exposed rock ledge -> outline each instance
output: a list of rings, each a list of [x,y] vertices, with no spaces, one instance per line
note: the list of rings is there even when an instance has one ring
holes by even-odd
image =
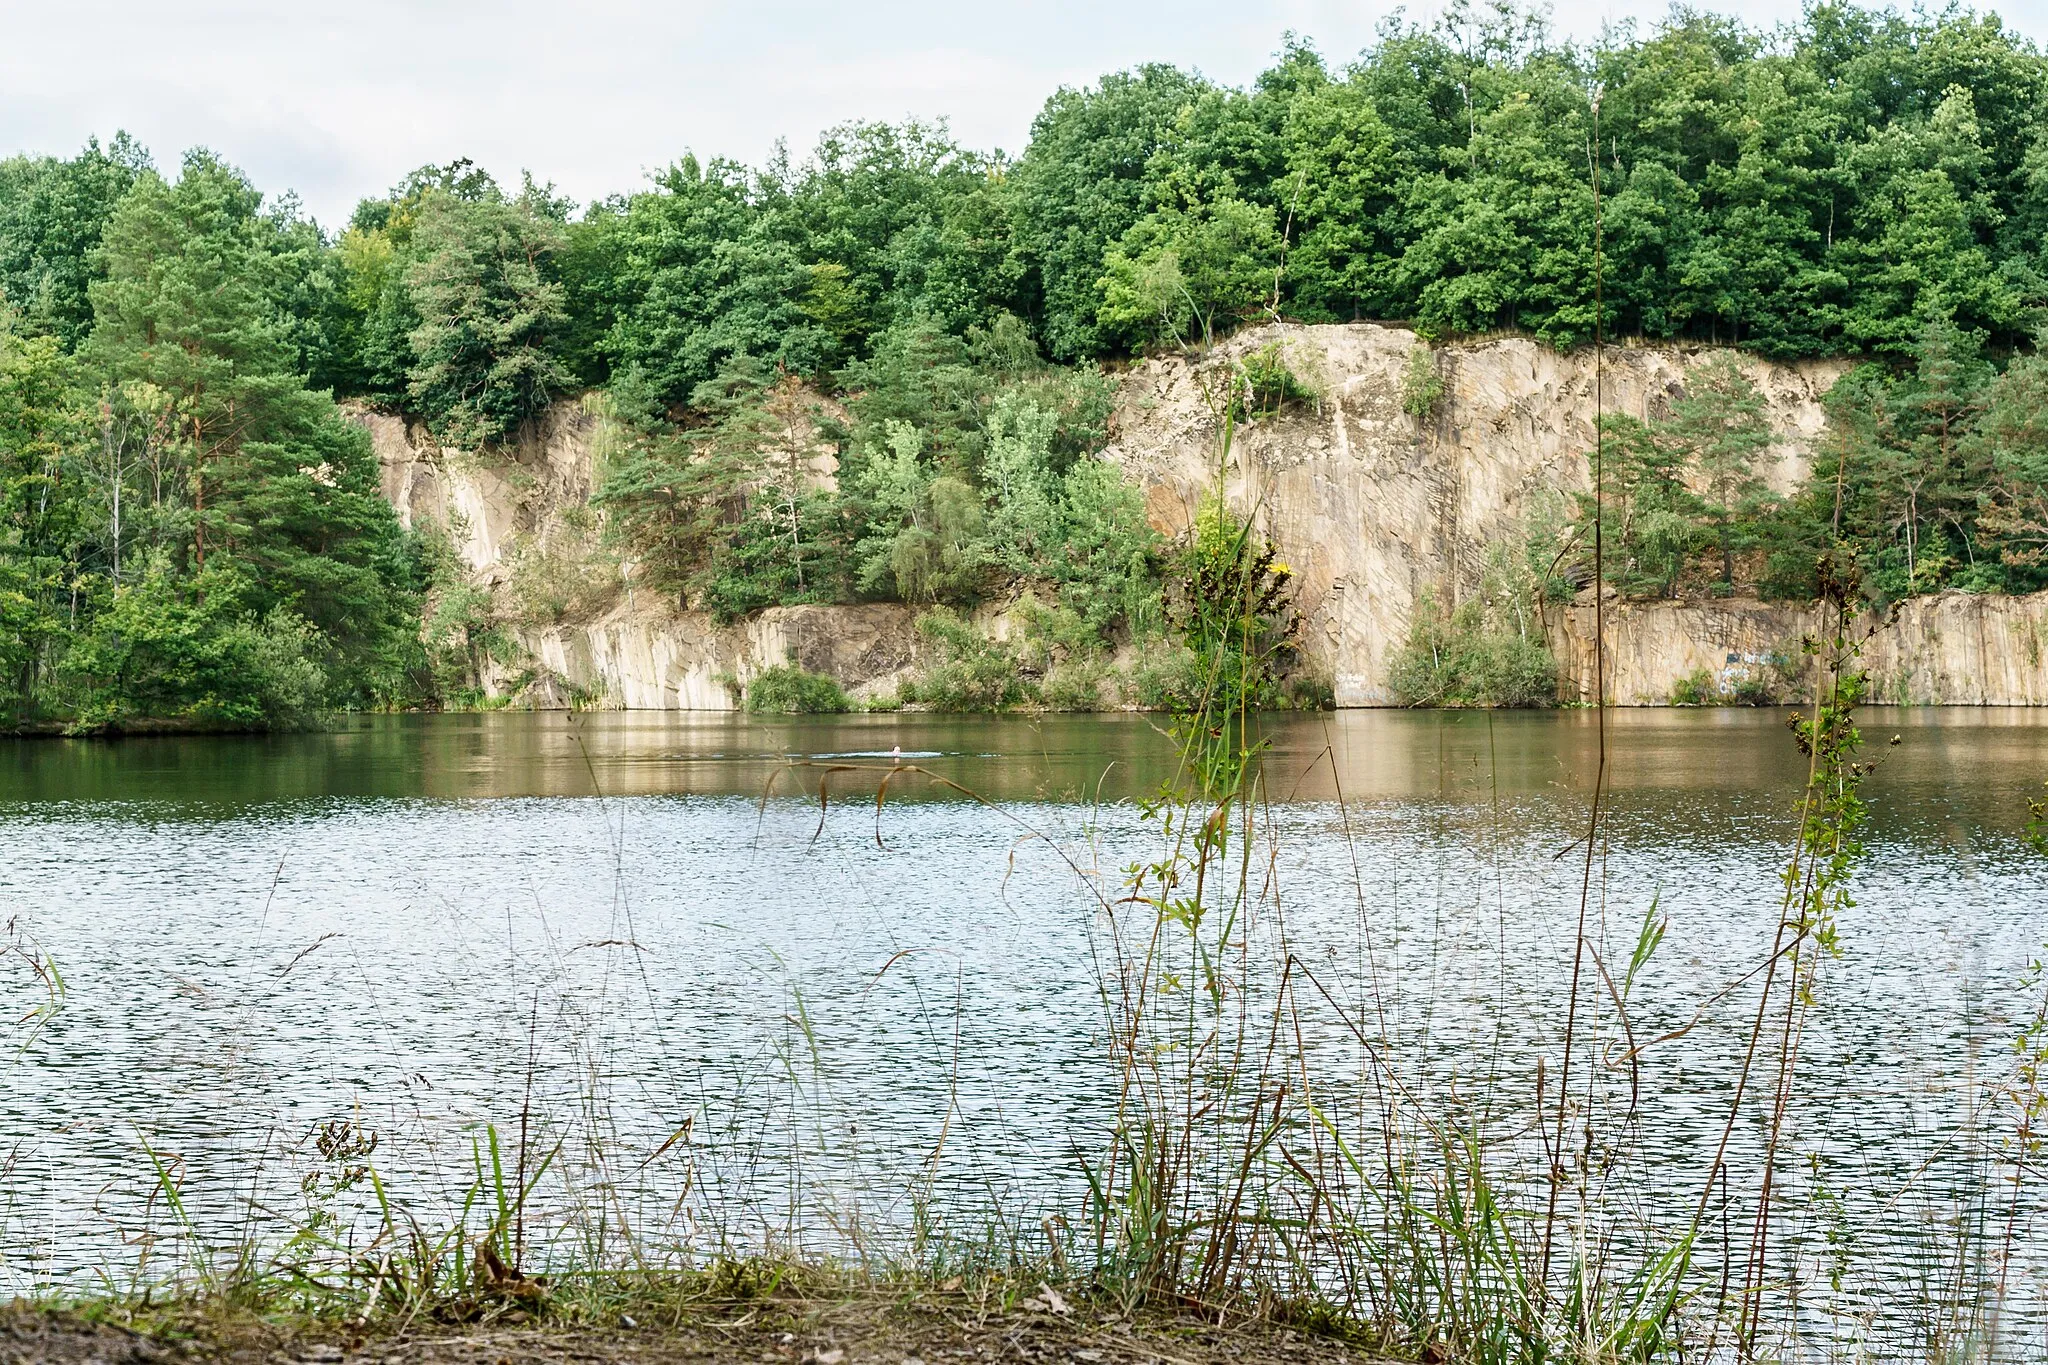
[[[1951,592],[1903,602],[1892,612],[1854,622],[1850,637],[1861,642],[1860,665],[1869,675],[1871,701],[1901,704],[1996,705],[2048,705],[2048,594],[2009,597]],[[1809,677],[1800,642],[1821,627],[1814,608],[1733,600],[1701,603],[1610,603],[1605,634],[1607,697],[1623,706],[1667,703],[1678,680],[1701,670],[1732,683],[1744,676],[1791,674],[1794,693]],[[1594,625],[1591,605],[1578,605],[1553,614],[1548,637],[1560,663],[1565,697],[1590,701],[1594,694]]]
[[[1241,428],[1225,462],[1203,361],[1165,357],[1133,367],[1121,389],[1116,439],[1105,453],[1142,483],[1154,525],[1169,535],[1184,528],[1201,496],[1218,486],[1270,536],[1296,572],[1308,658],[1332,677],[1340,706],[1388,705],[1387,671],[1426,593],[1448,605],[1477,590],[1490,546],[1511,547],[1533,516],[1558,514],[1588,481],[1585,456],[1596,408],[1593,356],[1509,338],[1441,346],[1432,353],[1444,397],[1422,422],[1402,410],[1404,376],[1419,339],[1403,328],[1354,324],[1253,328],[1219,349],[1233,355],[1278,341],[1290,366],[1322,394],[1318,403]],[[917,658],[913,611],[899,606],[777,608],[726,628],[629,590],[620,601],[516,634],[544,679],[534,701],[567,700],[570,687],[603,706],[729,710],[746,678],[784,660],[833,675],[859,695],[891,690]],[[559,404],[520,448],[483,457],[443,449],[395,416],[361,412],[382,463],[385,492],[406,522],[437,522],[477,582],[505,584],[519,555],[558,536],[592,492],[599,425],[579,404]],[[2048,704],[2048,595],[2018,598],[1947,594],[1907,603],[1869,638],[1863,657],[1883,700],[1960,704]],[[1624,705],[1664,703],[1687,674],[1757,669],[1774,654],[1794,659],[1814,616],[1800,607],[1736,601],[1615,605],[1609,620],[1607,696]],[[1787,489],[1804,473],[1806,446],[1822,427],[1821,398],[1843,367],[1833,362],[1778,364],[1743,356],[1780,436],[1769,478]],[[1600,379],[1604,410],[1661,416],[1706,348],[1626,346],[1608,350]],[[1593,696],[1590,607],[1552,610],[1549,631],[1569,696]]]
[[[590,623],[520,633],[521,642],[543,674],[605,705],[636,709],[729,710],[737,706],[738,686],[768,664],[791,662],[835,677],[856,697],[892,692],[916,663],[918,643],[910,607],[878,605],[777,607],[723,628],[701,614],[617,611]],[[1891,615],[1856,623],[1872,701],[1901,704],[2048,706],[2048,593],[2012,598],[1951,592],[1904,603]],[[1621,706],[1667,705],[1679,680],[1703,670],[1718,682],[1765,675],[1792,697],[1810,680],[1800,644],[1820,623],[1814,608],[1737,600],[1704,602],[1610,603],[1606,631],[1607,697]],[[1553,613],[1548,636],[1561,665],[1563,697],[1590,702],[1593,688],[1593,608],[1577,605]],[[545,685],[532,699],[546,705],[551,699]],[[565,688],[551,700],[567,704]]]
[[[765,667],[788,662],[834,677],[857,699],[894,691],[915,662],[917,641],[914,609],[895,604],[775,607],[725,627],[700,613],[645,612],[622,607],[590,623],[517,632],[543,681],[535,704],[567,704],[568,695],[548,696],[572,687],[599,705],[636,709],[729,710],[737,708],[744,683]],[[495,680],[501,690],[512,682],[509,673]]]

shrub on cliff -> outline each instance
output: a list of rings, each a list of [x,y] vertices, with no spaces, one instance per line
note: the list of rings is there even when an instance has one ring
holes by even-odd
[[[1482,601],[1470,600],[1451,613],[1443,613],[1429,594],[1423,595],[1407,641],[1397,654],[1389,671],[1389,687],[1401,704],[1419,707],[1471,706],[1492,707],[1532,707],[1552,704],[1556,694],[1556,663],[1547,646],[1500,621],[1490,621]]]
[[[785,664],[765,668],[746,685],[744,709],[753,714],[836,714],[850,710],[849,700],[840,685],[829,676],[808,671],[797,665]]]
[[[941,608],[923,614],[917,621],[918,631],[938,657],[901,691],[902,700],[942,711],[996,712],[1034,699],[1034,689],[1022,673],[1019,659],[1005,642],[991,639],[952,612]]]
[[[1230,401],[1231,416],[1240,421],[1253,421],[1278,414],[1294,406],[1320,403],[1320,396],[1313,384],[1302,379],[1289,365],[1281,343],[1275,340],[1245,356],[1237,370]]]

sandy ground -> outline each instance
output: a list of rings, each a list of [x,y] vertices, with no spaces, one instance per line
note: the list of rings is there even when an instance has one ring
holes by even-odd
[[[1007,1312],[984,1312],[967,1302],[907,1304],[891,1300],[737,1306],[728,1312],[713,1308],[677,1323],[626,1322],[602,1329],[501,1323],[490,1326],[416,1326],[402,1331],[348,1330],[323,1326],[287,1329],[250,1320],[176,1322],[143,1330],[22,1307],[0,1307],[0,1365],[180,1365],[187,1361],[221,1365],[607,1365],[613,1362],[790,1365],[961,1365],[965,1362],[1075,1362],[1079,1365],[1328,1365],[1372,1359],[1336,1342],[1265,1324],[1230,1325],[1162,1317],[1108,1318],[1044,1299]]]

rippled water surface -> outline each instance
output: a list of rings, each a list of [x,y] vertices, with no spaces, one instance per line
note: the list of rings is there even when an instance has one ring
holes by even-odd
[[[1081,1156],[1099,1151],[1117,1092],[1104,1041],[1101,902],[1161,840],[1137,803],[1173,776],[1173,746],[1148,719],[863,717],[789,723],[645,714],[377,717],[290,737],[17,742],[0,746],[0,915],[18,952],[0,960],[8,1054],[0,1110],[0,1290],[145,1273],[169,1221],[159,1162],[203,1235],[227,1243],[254,1217],[299,1217],[327,1168],[310,1135],[335,1120],[378,1135],[379,1174],[426,1202],[459,1198],[488,1125],[561,1157],[538,1202],[575,1203],[580,1180],[631,1225],[692,1246],[797,1234],[855,1247],[902,1236],[917,1206],[959,1232],[1078,1210]],[[2013,1192],[1999,1094],[2030,999],[2020,980],[2048,938],[2048,881],[2018,835],[2048,770],[2048,720],[2023,711],[1877,711],[1863,717],[1874,755],[1867,856],[1805,1047],[1788,1167],[1791,1274],[1814,1286],[1814,1330],[1844,1340],[1879,1325],[1909,1335],[1913,1295],[1949,1274],[1962,1230],[2007,1220]],[[1370,713],[1276,720],[1261,824],[1292,950],[1343,1003],[1371,999],[1416,1088],[1511,1116],[1560,1037],[1598,735],[1594,716]],[[1590,910],[1601,962],[1623,963],[1653,900],[1670,927],[1630,998],[1628,1026],[1642,1038],[1692,1028],[1644,1054],[1636,1118],[1653,1163],[1629,1195],[1650,1215],[1689,1205],[1725,1113],[1755,993],[1728,989],[1768,953],[1803,765],[1777,711],[1645,711],[1610,716],[1609,815]],[[2023,1246],[2008,1283],[2015,1321],[2038,1333],[2047,1256]],[[1338,1092],[1357,1061],[1335,1014],[1303,1027]],[[661,1178],[684,1149],[701,1154],[688,1201]],[[62,1009],[26,1019],[50,998],[31,957],[62,972]],[[2023,1241],[2048,1235],[2028,1187]]]

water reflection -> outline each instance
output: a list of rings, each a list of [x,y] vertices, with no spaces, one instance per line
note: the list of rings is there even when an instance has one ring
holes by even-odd
[[[882,769],[893,752],[992,800],[1093,801],[1149,796],[1176,771],[1174,744],[1156,717],[1133,715],[976,718],[914,714],[778,719],[702,713],[342,716],[324,732],[297,735],[0,742],[0,802],[121,801],[214,807],[329,798],[473,799],[548,796],[741,795],[794,791],[798,776],[782,771],[792,759]],[[1267,718],[1269,794],[1279,801],[1557,797],[1589,789],[1598,755],[1597,717],[1587,712],[1528,713],[1351,711]],[[1873,755],[1883,760],[1871,790],[1894,795],[1893,811],[1930,832],[1956,821],[2006,828],[2048,769],[2048,722],[2025,709],[1865,709],[1861,721]],[[1610,712],[1608,785],[1617,793],[1796,791],[1805,767],[1784,728],[1784,710],[1645,710]],[[892,782],[892,799],[951,799],[956,793],[930,783]],[[851,772],[833,777],[835,789],[873,791],[877,776]],[[801,775],[807,793],[822,774]]]

